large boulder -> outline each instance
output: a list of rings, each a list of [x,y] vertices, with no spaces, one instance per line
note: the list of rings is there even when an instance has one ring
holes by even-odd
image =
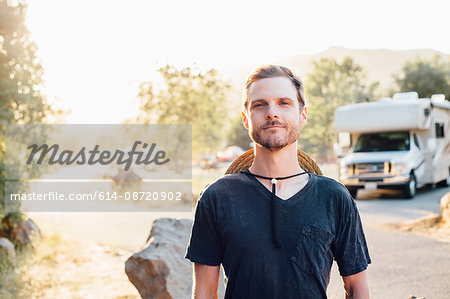
[[[2,263],[2,265],[0,265],[0,268],[7,265],[14,266],[16,265],[16,256],[14,244],[8,239],[3,237],[0,237],[0,263]]]
[[[441,198],[440,204],[442,215],[442,219],[445,224],[450,225],[450,193],[449,191],[446,195]]]
[[[147,299],[178,298],[191,298],[192,292],[192,263],[188,260],[184,258],[189,238],[192,225],[192,221],[188,219],[161,218],[154,221],[145,248],[141,251],[132,255],[125,263],[125,271],[129,279],[138,290],[142,298]],[[223,297],[223,279],[220,279],[219,293],[219,297]]]

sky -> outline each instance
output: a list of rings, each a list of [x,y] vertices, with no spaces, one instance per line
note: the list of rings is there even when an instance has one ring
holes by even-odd
[[[446,1],[384,0],[373,1],[355,0],[330,1],[326,0],[306,1],[228,1],[168,0],[164,1],[40,0],[28,2],[28,28],[39,49],[37,53],[45,70],[45,88],[48,98],[57,107],[70,110],[66,123],[120,123],[136,113],[138,105],[136,97],[140,81],[157,80],[156,69],[168,63],[181,67],[195,64],[201,68],[229,68],[270,63],[284,58],[301,54],[314,54],[325,50],[332,46],[360,49],[385,49],[400,50],[420,48],[433,49],[450,54],[449,28]]]

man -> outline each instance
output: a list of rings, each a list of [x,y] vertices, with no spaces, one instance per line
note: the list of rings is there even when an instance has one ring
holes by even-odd
[[[304,172],[299,165],[297,158],[297,141],[301,127],[306,124],[307,112],[305,105],[303,83],[288,68],[272,65],[258,68],[248,79],[245,88],[243,122],[255,144],[254,150],[255,158],[250,168],[242,173],[227,175],[217,180],[204,190],[197,205],[195,219],[186,258],[194,262],[194,298],[216,298],[221,263],[227,279],[225,298],[325,298],[333,259],[337,261],[343,280],[347,298],[369,298],[366,273],[370,259],[359,215],[354,200],[343,186],[332,179]]]

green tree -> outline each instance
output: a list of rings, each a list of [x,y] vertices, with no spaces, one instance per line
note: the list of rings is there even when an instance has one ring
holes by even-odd
[[[42,83],[43,69],[37,58],[35,53],[37,49],[35,43],[31,41],[29,32],[24,22],[26,15],[26,6],[23,1],[12,1],[0,0],[0,195],[2,200],[0,200],[0,220],[5,217],[4,205],[5,179],[5,124],[28,124],[41,123],[46,121],[47,117],[60,113],[51,110],[50,106],[40,91],[40,87]],[[20,218],[20,214],[15,213],[7,216],[10,218]]]
[[[238,116],[234,118],[231,122],[231,127],[227,135],[227,144],[230,145],[235,145],[239,146],[243,149],[246,150],[250,149],[250,144],[252,141],[249,136],[248,132],[243,125],[242,121],[242,117],[243,116],[239,115]]]
[[[440,56],[436,56],[433,58],[428,60],[419,58],[405,63],[400,74],[395,76],[394,77],[400,92],[413,91],[417,91],[420,97],[430,97],[434,94],[445,94],[447,99],[450,97],[450,60],[445,60]]]
[[[194,154],[200,154],[215,151],[220,148],[222,142],[224,137],[224,126],[226,123],[226,115],[225,106],[226,100],[225,93],[228,89],[229,85],[219,79],[217,71],[213,69],[203,72],[200,71],[196,68],[186,67],[179,70],[173,66],[167,65],[158,70],[162,78],[162,83],[157,85],[152,82],[143,82],[140,86],[140,90],[138,96],[140,100],[140,113],[136,120],[139,123],[180,124],[192,124],[192,146]]]
[[[305,83],[308,112],[308,121],[306,126],[302,130],[300,137],[300,148],[305,151],[319,158],[332,158],[332,148],[334,141],[334,129],[333,127],[335,111],[337,107],[344,105],[372,100],[375,96],[375,92],[379,83],[368,84],[366,78],[366,73],[364,69],[353,61],[351,57],[346,57],[340,63],[332,58],[323,58],[313,62],[314,67],[312,72],[307,78]]]

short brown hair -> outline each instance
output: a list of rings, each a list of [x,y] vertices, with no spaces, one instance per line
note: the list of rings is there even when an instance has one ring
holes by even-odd
[[[285,77],[289,79],[293,84],[297,91],[297,98],[302,109],[305,105],[304,86],[302,81],[299,77],[295,76],[293,72],[289,69],[283,66],[275,65],[267,65],[258,68],[249,76],[245,84],[244,89],[244,98],[243,105],[244,110],[246,110],[249,99],[248,96],[248,91],[252,83],[258,80],[267,78],[280,77]]]

